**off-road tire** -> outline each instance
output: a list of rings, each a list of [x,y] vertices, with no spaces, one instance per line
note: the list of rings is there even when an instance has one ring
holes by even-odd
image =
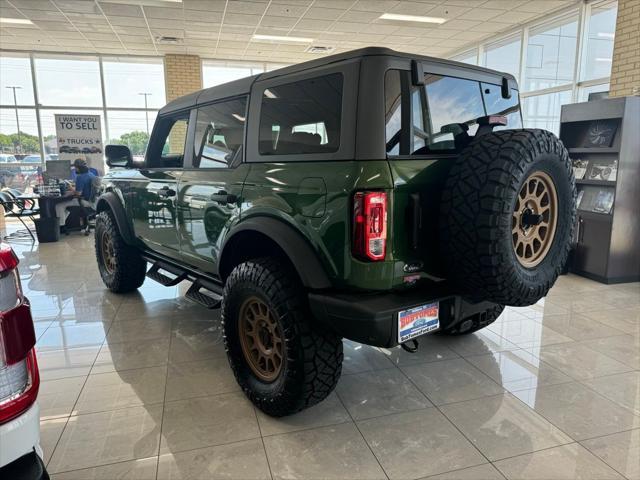
[[[490,301],[500,305],[524,306],[533,304],[545,295],[552,286],[566,263],[573,234],[576,211],[576,190],[572,167],[568,154],[561,141],[550,132],[535,129],[497,131],[477,138],[461,152],[451,169],[442,195],[440,225],[440,241],[449,279],[453,280],[464,294],[473,299]],[[527,268],[519,261],[515,251],[512,224],[514,211],[525,181],[540,173],[553,182],[557,199],[555,233],[549,242],[548,249],[537,265]]]
[[[451,327],[440,331],[441,334],[454,336],[471,334],[486,327],[495,322],[503,311],[505,307],[501,305],[497,305],[492,308],[484,312],[472,316],[462,320],[462,321]]]
[[[261,410],[267,414],[276,417],[290,415],[320,402],[333,391],[340,377],[343,357],[342,341],[338,336],[314,324],[300,281],[288,264],[276,258],[260,258],[244,262],[233,269],[225,284],[221,312],[224,335],[224,341],[228,359],[237,381],[247,397]],[[277,378],[269,383],[261,380],[252,369],[244,355],[240,338],[240,308],[248,298],[258,298],[270,308],[282,334],[284,353],[284,360]]]
[[[95,229],[95,249],[98,266],[101,277],[106,287],[114,293],[126,293],[138,289],[145,281],[147,263],[136,248],[126,244],[118,229],[115,220],[110,211],[102,211],[96,216]],[[103,252],[103,239],[105,235],[109,237],[113,246],[113,256],[115,265],[110,270],[105,264]]]

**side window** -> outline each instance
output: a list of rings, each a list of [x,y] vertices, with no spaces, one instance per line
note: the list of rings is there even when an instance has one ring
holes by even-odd
[[[518,90],[511,88],[511,98],[507,99],[503,98],[501,92],[501,86],[487,83],[481,83],[482,92],[487,112],[487,115],[502,115],[507,117],[507,125],[495,127],[494,130],[507,129],[522,128],[522,121],[519,104]]]
[[[244,139],[246,108],[246,97],[244,97],[205,106],[198,108],[195,133],[193,165],[196,168],[224,168],[241,158]]]
[[[401,83],[400,70],[388,70],[385,75],[385,121],[386,143],[386,152],[390,155],[396,155],[400,154],[401,122],[402,106]]]
[[[187,112],[175,116],[161,117],[157,121],[149,147],[147,155],[147,160],[149,168],[157,168],[178,169],[183,167],[186,140],[188,128],[188,119],[189,113]]]
[[[343,81],[343,74],[337,73],[266,88],[262,96],[260,118],[259,151],[260,155],[281,155],[337,152],[340,145],[340,139]]]

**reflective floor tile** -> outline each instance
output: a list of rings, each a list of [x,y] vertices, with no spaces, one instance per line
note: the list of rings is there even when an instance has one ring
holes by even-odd
[[[628,334],[640,335],[640,306],[636,307],[623,308],[612,310],[602,311],[584,312],[584,315],[590,318],[615,328]]]
[[[514,321],[497,325],[493,324],[488,327],[488,329],[520,347],[524,346],[547,345],[560,343],[571,342],[572,338],[563,335],[531,319],[527,319],[520,321]]]
[[[70,417],[62,436],[48,466],[50,473],[62,472],[86,468],[157,455],[160,438],[160,425],[162,417],[162,405],[156,406],[134,407],[126,409]]]
[[[36,345],[39,351],[59,350],[69,348],[77,348],[95,346],[101,346],[105,339],[109,324],[105,324],[100,321],[95,323],[79,324],[68,326],[63,326],[51,325],[39,339]]]
[[[102,348],[91,371],[93,373],[101,373],[131,369],[164,365],[168,362],[169,346],[170,340],[168,339],[160,339],[133,341],[118,343],[112,343],[106,342]]]
[[[433,362],[443,360],[451,359],[460,357],[452,349],[445,345],[446,340],[442,336],[429,335],[418,338],[419,348],[415,353],[410,353],[406,351],[399,346],[391,349],[383,349],[388,354],[388,358],[396,365],[403,366]]]
[[[439,405],[495,395],[504,392],[503,388],[465,360],[460,358],[445,361],[404,367],[401,369],[409,378],[435,405]],[[499,369],[496,363],[495,369]]]
[[[262,435],[266,436],[331,425],[343,423],[351,421],[351,418],[334,392],[323,401],[301,412],[288,416],[278,418],[269,416],[257,409],[256,412]]]
[[[632,370],[632,368],[594,350],[584,345],[576,343],[568,343],[541,347],[538,351],[532,350],[542,361],[554,367],[575,379],[586,379],[618,373],[620,373]]]
[[[255,439],[231,444],[188,451],[180,453],[160,455],[157,480],[207,480],[214,479],[237,480],[270,480],[271,477],[263,445],[261,439]]]
[[[62,417],[54,419],[40,421],[40,444],[43,451],[45,465],[49,463],[58,442],[68,421],[68,417]]]
[[[70,415],[87,377],[82,376],[45,381],[41,381],[38,397],[38,403],[40,407],[40,418],[43,420],[60,416],[66,416]]]
[[[559,295],[550,297],[546,300],[545,305],[556,305],[566,309],[570,313],[580,313],[588,311],[614,309],[615,305],[605,302],[599,298],[597,291],[595,290],[591,293],[587,293],[580,295],[576,295],[576,292],[567,293],[563,295]],[[593,288],[597,289],[597,285]]]
[[[130,341],[133,339],[138,340],[164,339],[169,337],[171,333],[171,327],[173,319],[171,316],[160,316],[150,319],[132,319],[128,321],[115,321],[111,326],[107,335],[107,341],[110,343],[116,343]]]
[[[640,336],[636,337],[629,335],[620,335],[581,342],[585,345],[603,354],[635,369],[640,369]]]
[[[343,342],[343,357],[342,373],[345,375],[385,369],[394,367],[388,358],[389,354],[381,351],[377,348],[344,339]]]
[[[122,462],[103,466],[60,473],[52,475],[52,480],[150,480],[156,480],[156,474],[158,457],[149,457],[151,458],[140,459]]]
[[[640,417],[640,371],[635,371],[598,378],[582,382],[588,387],[595,390],[603,396],[628,409]]]
[[[487,329],[485,329],[473,334],[457,336],[446,336],[440,337],[443,344],[461,356],[480,355],[495,352],[514,350],[518,349],[519,347],[506,339]]]
[[[443,415],[435,407],[423,410],[386,416],[358,422],[358,427],[390,479],[417,478],[486,463],[486,460]]]
[[[577,341],[616,335],[625,333],[614,328],[582,315],[578,314],[567,314],[565,315],[545,315],[541,322],[545,326],[560,334]]]
[[[225,444],[259,437],[260,433],[252,404],[241,393],[233,393],[207,397],[203,397],[166,403],[162,431],[161,453],[172,453],[210,446]]]
[[[608,480],[622,480],[621,476],[608,466],[581,446],[575,443],[499,461],[494,464],[509,480]]]
[[[575,440],[579,440],[597,437],[630,429],[640,426],[640,417],[636,416],[628,410],[614,403],[582,385],[576,382],[541,387],[537,389],[514,392],[512,393]]]
[[[387,479],[378,462],[353,423],[344,424],[266,437],[264,443],[274,480],[316,479],[331,480],[380,480]]]
[[[204,321],[198,321],[178,319],[174,320],[169,358],[173,363],[222,358],[226,358],[226,354],[223,342],[223,335],[220,321],[215,319]]]
[[[640,429],[636,429],[607,436],[588,440],[581,442],[586,448],[610,466],[630,480],[640,480]]]
[[[370,418],[393,413],[397,413],[430,407],[431,403],[409,380],[396,369],[390,369],[351,375],[342,376],[336,390],[339,396],[351,415],[356,420]]]
[[[491,397],[443,406],[441,410],[486,457],[492,461],[535,451],[564,444],[571,443],[571,439],[542,417],[533,411],[520,401],[508,394]]]
[[[500,480],[504,480],[505,477],[493,466],[490,463],[477,466],[427,477],[423,480]]]
[[[546,364],[529,352],[522,350],[507,351],[484,355],[467,357],[467,361],[480,370],[509,391],[514,391],[534,388],[541,385],[555,384],[572,381],[572,379],[558,370]]]
[[[50,380],[88,375],[101,347],[94,347],[90,347],[69,349],[53,351],[37,352],[38,363],[41,380]]]
[[[240,389],[226,358],[214,358],[193,362],[169,363],[167,382],[166,401],[172,401],[201,396],[206,396],[237,391]]]
[[[163,403],[165,390],[166,367],[153,367],[107,373],[89,375],[78,400],[75,410],[79,414],[98,412],[134,406]]]

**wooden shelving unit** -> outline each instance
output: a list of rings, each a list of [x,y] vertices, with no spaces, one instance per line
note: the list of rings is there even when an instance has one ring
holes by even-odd
[[[585,178],[575,180],[580,201],[574,239],[575,247],[570,270],[578,274],[606,283],[620,283],[640,280],[640,97],[622,97],[562,106],[560,136],[574,164],[586,168]]]

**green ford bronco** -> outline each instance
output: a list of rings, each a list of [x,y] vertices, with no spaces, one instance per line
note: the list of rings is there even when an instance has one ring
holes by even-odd
[[[129,292],[141,286],[147,276],[167,286],[192,281],[186,296],[211,308],[220,308],[227,357],[240,386],[255,405],[270,415],[285,416],[320,402],[334,389],[342,371],[342,337],[373,346],[417,349],[417,337],[427,334],[457,335],[473,332],[495,321],[505,306],[532,305],[547,293],[566,263],[575,218],[575,183],[565,147],[550,131],[523,128],[517,84],[511,75],[455,62],[406,54],[382,48],[366,48],[284,68],[199,91],[170,102],[158,114],[144,162],[134,162],[127,147],[112,144],[105,151],[110,171],[102,180],[106,190],[98,202],[95,241],[98,266],[105,284],[112,292]]]

